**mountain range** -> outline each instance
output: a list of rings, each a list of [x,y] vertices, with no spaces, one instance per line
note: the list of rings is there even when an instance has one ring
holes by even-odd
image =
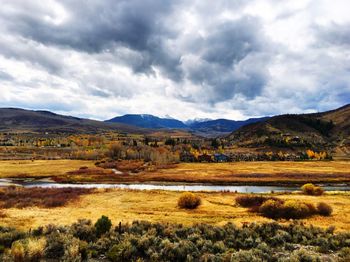
[[[104,121],[99,121],[61,115],[46,111],[37,111],[14,108],[0,108],[0,132],[42,132],[97,133],[103,131],[115,131],[128,133],[151,134],[159,130],[167,133],[173,130],[181,130],[197,135],[209,137],[215,137],[219,135],[234,146],[254,148],[270,148],[289,147],[293,149],[302,148],[316,148],[314,149],[336,151],[338,155],[350,155],[350,104],[327,112],[308,114],[289,114],[270,117],[250,119],[243,121],[237,121],[224,119],[195,121],[184,123],[176,119],[162,118],[150,115],[127,115]]]
[[[119,123],[131,125],[140,127],[144,128],[161,129],[187,129],[192,131],[197,135],[213,137],[214,136],[218,136],[228,134],[247,124],[259,122],[268,119],[268,117],[258,118],[252,118],[247,120],[241,121],[230,120],[226,119],[207,120],[195,120],[183,122],[172,118],[162,118],[151,115],[141,114],[129,114],[117,117],[116,117],[106,121],[106,122],[111,123]]]
[[[188,124],[178,120],[170,118],[161,118],[156,116],[145,114],[129,114],[104,121],[100,121],[62,115],[42,110],[28,110],[17,108],[0,108],[0,131],[7,132],[13,131],[20,132],[63,132],[76,133],[83,132],[94,133],[102,131],[117,130],[121,132],[146,134],[161,129],[165,131],[172,129],[179,129],[199,135],[203,136],[212,137],[220,135],[226,135],[237,129],[245,124],[263,120],[266,118],[256,119],[250,119],[246,121],[238,121],[223,119],[204,121],[193,121]]]

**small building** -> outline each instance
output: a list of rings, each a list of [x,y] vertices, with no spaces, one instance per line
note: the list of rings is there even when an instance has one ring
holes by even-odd
[[[214,154],[214,160],[217,162],[227,162],[229,161],[229,157],[227,155],[219,153],[215,153],[217,154]]]

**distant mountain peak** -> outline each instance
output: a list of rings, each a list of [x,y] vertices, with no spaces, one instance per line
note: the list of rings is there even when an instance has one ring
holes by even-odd
[[[188,128],[184,123],[178,120],[170,118],[161,118],[153,115],[147,114],[127,114],[125,115],[116,117],[106,121],[107,122],[117,123],[121,123],[140,127],[146,128],[159,129],[157,128],[179,129],[183,129]]]
[[[121,123],[134,126],[145,128],[159,129],[161,128],[174,129],[191,129],[194,133],[202,136],[206,136],[211,137],[220,135],[227,134],[239,128],[244,125],[265,120],[266,118],[258,118],[250,119],[243,121],[239,121],[224,119],[214,119],[216,120],[209,119],[197,118],[183,122],[179,120],[166,116],[163,118],[148,114],[127,114],[125,115],[116,117],[106,121],[106,122]]]
[[[193,118],[195,119],[190,119],[185,121],[184,123],[187,125],[192,125],[190,124],[205,122],[213,120],[209,118]]]

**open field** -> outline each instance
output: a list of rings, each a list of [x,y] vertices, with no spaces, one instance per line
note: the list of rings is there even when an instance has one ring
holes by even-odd
[[[161,191],[142,191],[120,190],[115,189],[111,190],[99,190],[94,193],[80,196],[78,200],[69,203],[63,207],[52,208],[34,207],[20,209],[16,208],[2,209],[6,216],[0,220],[3,225],[26,229],[49,224],[70,224],[81,218],[86,218],[95,221],[102,215],[107,215],[114,223],[123,222],[131,222],[134,220],[145,220],[153,222],[158,222],[181,223],[187,225],[198,223],[207,223],[217,225],[222,225],[228,222],[232,222],[240,225],[244,222],[259,222],[274,221],[250,212],[245,208],[234,206],[234,197],[240,194],[228,193],[197,193],[202,199],[202,205],[195,210],[185,210],[177,208],[177,200],[181,193],[179,192]],[[278,197],[285,199],[297,199],[313,203],[317,203],[322,201],[331,205],[334,210],[333,215],[329,217],[314,216],[308,219],[301,220],[307,224],[311,224],[315,226],[326,227],[334,225],[338,231],[350,230],[350,195],[342,194],[326,195],[317,197],[294,194],[278,195]]]
[[[37,160],[35,161],[0,161],[0,178],[13,177],[53,177],[62,182],[103,182],[120,183],[155,182],[175,182],[227,184],[231,183],[274,184],[301,184],[310,182],[319,183],[329,183],[350,182],[350,161],[317,161],[295,162],[244,162],[222,163],[184,163],[172,165],[168,168],[158,169],[154,171],[146,171],[138,173],[114,175],[111,171],[96,167],[93,161],[69,160]],[[89,168],[85,170],[81,170],[77,173],[73,173],[67,174],[67,172],[79,170],[83,166]]]
[[[73,160],[37,160],[33,161],[29,160],[8,160],[4,161],[0,161],[0,178],[15,177],[48,177],[64,175],[67,172],[72,171],[78,169],[83,166],[89,167],[90,168],[95,167],[93,161]]]
[[[184,163],[178,164],[175,168],[158,170],[152,173],[142,174],[137,178],[141,181],[160,181],[218,183],[300,183],[313,182],[317,183],[324,182],[350,182],[350,161],[308,161],[306,162],[244,162],[222,163]]]

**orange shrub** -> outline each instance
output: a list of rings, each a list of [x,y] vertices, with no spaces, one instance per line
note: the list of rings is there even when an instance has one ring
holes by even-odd
[[[272,200],[272,199],[265,202],[260,206],[259,211],[263,216],[275,219],[281,218],[288,219],[296,219],[305,218],[313,215],[319,213],[319,211],[313,204],[294,200],[289,200],[285,201],[281,200]]]
[[[313,185],[312,183],[310,183],[303,185],[301,188],[302,192],[307,195],[311,195],[318,196],[323,194],[324,192],[324,191],[321,187]]]
[[[279,218],[280,216],[280,211],[283,204],[283,202],[274,200],[270,199],[272,200],[268,200],[261,205],[259,209],[259,212],[262,213],[263,216],[271,218]]]
[[[194,194],[189,192],[182,193],[178,200],[178,206],[181,208],[190,209],[194,209],[198,207],[201,203],[201,198],[198,196]]]
[[[319,202],[321,203],[318,203],[317,207],[317,211],[320,215],[325,216],[330,216],[332,214],[333,210],[331,206],[323,202]]]
[[[237,204],[243,207],[251,207],[260,206],[265,202],[272,199],[273,200],[278,200],[278,199],[274,197],[270,197],[258,195],[240,195],[242,196],[237,196],[235,199],[236,204]]]

